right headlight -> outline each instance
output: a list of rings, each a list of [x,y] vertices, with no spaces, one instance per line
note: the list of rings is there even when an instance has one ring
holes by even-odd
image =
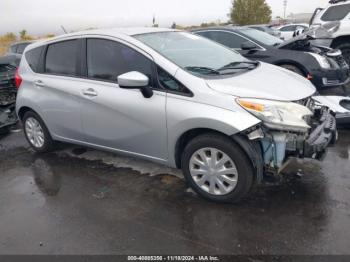
[[[237,99],[238,104],[261,120],[264,125],[272,129],[286,131],[307,132],[310,127],[303,118],[306,116],[313,115],[313,113],[306,107],[296,103],[290,102],[283,102],[268,100],[258,99],[242,98]]]
[[[329,62],[326,57],[323,56],[315,53],[309,52],[307,53],[314,57],[322,68],[326,69],[330,69],[331,67],[330,63]]]

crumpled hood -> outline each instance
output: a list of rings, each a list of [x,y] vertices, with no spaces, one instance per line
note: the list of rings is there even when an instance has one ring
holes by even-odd
[[[295,101],[303,99],[310,96],[315,93],[316,90],[312,83],[305,78],[285,69],[272,65],[264,63],[260,63],[260,65],[255,69],[242,74],[222,79],[212,79],[206,80],[209,87],[219,92],[239,97],[256,98],[284,101]]]

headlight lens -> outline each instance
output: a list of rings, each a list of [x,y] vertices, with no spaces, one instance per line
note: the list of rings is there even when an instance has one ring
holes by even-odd
[[[291,102],[281,102],[268,100],[256,99],[245,98],[237,99],[238,104],[261,120],[266,126],[272,129],[288,131],[306,132],[310,127],[305,121],[302,117],[308,116],[313,114],[307,107]]]
[[[309,54],[313,56],[317,61],[322,68],[327,69],[331,68],[330,64],[326,57],[322,56],[318,54],[309,52]]]

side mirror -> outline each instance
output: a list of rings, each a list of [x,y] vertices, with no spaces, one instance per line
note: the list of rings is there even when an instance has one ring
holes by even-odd
[[[243,50],[247,50],[252,51],[257,50],[258,46],[253,43],[249,41],[245,42],[244,41],[241,45],[241,49]]]
[[[145,98],[149,98],[153,96],[153,91],[149,86],[149,78],[145,75],[141,73],[136,71],[131,71],[133,72],[128,72],[121,75],[117,77],[118,84],[120,88],[133,89],[140,89],[142,94]]]

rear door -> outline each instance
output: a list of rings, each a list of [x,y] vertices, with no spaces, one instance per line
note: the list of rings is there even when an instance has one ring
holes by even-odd
[[[154,80],[154,72],[155,68],[151,57],[142,51],[125,43],[119,42],[113,39],[95,38],[88,38],[85,43],[86,51],[82,52],[86,54],[86,80],[82,80],[80,93],[83,99],[82,106],[82,121],[86,139],[88,143],[120,151],[149,157],[157,160],[163,160],[167,159],[167,137],[165,103],[166,103],[166,92],[154,89],[154,95],[150,98],[145,98],[138,89],[124,89],[119,87],[117,81],[117,77],[122,74],[132,71],[137,71],[146,75],[150,80],[150,86],[155,87]]]
[[[37,104],[40,105],[40,109],[44,119],[47,124],[52,135],[57,137],[71,140],[82,141],[83,137],[81,122],[81,116],[80,89],[78,77],[79,71],[79,51],[80,39],[71,39],[53,43],[47,46],[44,52],[42,74],[36,74],[33,83],[38,90],[36,98]]]

